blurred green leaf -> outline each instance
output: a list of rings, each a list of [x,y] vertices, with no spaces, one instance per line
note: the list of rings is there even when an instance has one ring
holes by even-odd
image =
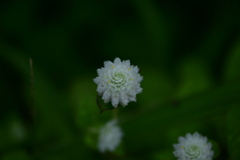
[[[145,107],[145,105],[150,106],[158,104],[161,104],[172,99],[172,95],[175,90],[175,84],[174,84],[172,79],[163,71],[159,69],[155,68],[152,67],[152,68],[146,65],[141,71],[141,75],[143,76],[143,80],[141,83],[141,87],[143,88],[143,92],[137,95],[137,103],[141,104],[141,109],[145,109],[147,110],[151,107]]]
[[[114,108],[111,104],[111,102],[107,103],[104,103],[104,102],[101,96],[97,95],[96,101],[99,108],[100,109],[100,113],[104,113],[102,112],[109,110],[117,109],[118,108]]]
[[[171,31],[170,32],[169,25],[168,23],[167,25],[167,18],[166,16],[161,9],[157,7],[157,5],[155,1],[144,0],[138,1],[140,0],[134,0],[130,1],[132,2],[137,11],[141,21],[142,21],[143,27],[143,32],[145,32],[146,39],[147,39],[146,43],[146,47],[149,47],[147,52],[143,55],[145,56],[148,55],[148,59],[154,62],[158,63],[159,66],[164,66],[168,61],[169,56],[171,47],[172,33],[174,33],[173,27]],[[156,58],[156,53],[158,56],[158,58]]]
[[[230,157],[234,160],[240,159],[240,154],[239,150],[240,146],[240,129],[239,125],[240,119],[240,107],[238,106],[229,111],[227,115],[226,122],[226,126],[227,140],[228,150]]]
[[[172,149],[168,148],[166,149],[165,149],[153,154],[152,159],[155,160],[175,160],[176,159],[173,154],[173,147]]]
[[[87,146],[93,148],[93,149],[97,149],[98,141],[98,129],[96,128],[89,128],[89,129],[84,135],[84,141]]]
[[[205,91],[210,88],[213,84],[213,80],[212,80],[210,68],[204,63],[204,60],[199,57],[189,57],[183,60],[179,67],[179,75],[181,79],[180,85],[176,96],[181,99],[197,93]]]
[[[6,29],[19,34],[25,35],[32,29],[30,26],[33,19],[30,18],[32,18],[31,14],[32,8],[32,3],[27,2],[29,1],[23,0],[25,1],[15,1],[11,4],[13,5],[9,5],[3,8],[3,12],[0,17],[2,23],[1,27],[2,26]]]
[[[2,160],[28,160],[32,159],[25,150],[15,150],[17,151],[13,151],[4,155],[2,158]]]
[[[212,140],[209,140],[209,141],[212,145],[212,149],[214,152],[214,154],[213,158],[214,158],[218,157],[221,151],[220,150],[218,143]]]
[[[95,95],[98,93],[95,90],[95,85],[91,77],[86,75],[85,78],[79,78],[75,80],[71,83],[70,89],[69,100],[70,98],[71,107],[73,108],[75,116],[74,117],[79,128],[83,129],[96,124],[98,120],[99,116],[95,116],[99,114],[96,103],[95,99]]]
[[[239,79],[240,77],[240,62],[239,64],[240,60],[240,41],[238,41],[234,46],[231,51],[228,57],[226,65],[224,78],[226,81],[230,81],[235,79]]]
[[[79,137],[75,137],[75,141],[69,144],[64,144],[53,147],[51,151],[44,152],[44,154],[42,154],[36,157],[36,159],[41,160],[61,160],[78,159],[95,159],[96,155],[92,154],[91,153],[89,149],[85,144],[84,146],[83,140],[82,142],[80,135]]]
[[[186,125],[190,122],[197,120],[201,120],[205,118],[213,115],[217,115],[225,112],[230,104],[240,103],[240,83],[234,83],[216,88],[213,90],[199,94],[193,97],[180,101],[177,106],[171,103],[167,103],[164,105],[143,113],[135,115],[131,114],[131,119],[124,118],[130,116],[126,114],[119,119],[126,122],[122,125],[124,132],[131,133],[124,136],[127,150],[139,150],[144,148],[144,146],[148,146],[148,150],[159,148],[159,143],[169,145],[165,138],[160,136],[165,133],[166,128],[171,127],[174,125]],[[131,143],[136,141],[139,143]],[[150,138],[154,136],[156,138]],[[141,145],[137,144],[141,143]]]

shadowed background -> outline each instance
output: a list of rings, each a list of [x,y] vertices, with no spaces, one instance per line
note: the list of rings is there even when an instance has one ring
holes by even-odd
[[[240,29],[240,4],[237,0],[185,1],[174,0],[168,1],[146,0],[121,0],[110,1],[82,0],[58,1],[36,0],[8,1],[0,1],[0,85],[1,89],[0,126],[0,159],[7,160],[50,159],[118,159],[133,160],[137,159],[172,160],[176,159],[173,155],[173,144],[178,143],[178,137],[196,131],[205,136],[212,142],[216,159],[223,160],[235,160],[240,159],[240,130],[239,126],[240,118],[240,83],[240,38],[239,33]],[[113,61],[115,57],[125,60],[129,59],[132,65],[137,65],[144,79],[141,84],[143,92],[137,95],[137,102],[132,102],[125,108],[118,108],[118,115],[124,136],[121,144],[114,153],[101,154],[97,148],[97,129],[112,118],[112,110],[100,114],[96,101],[96,86],[93,81],[97,74],[96,69],[102,67],[105,60]],[[32,59],[34,76],[30,76],[31,69],[28,58]]]

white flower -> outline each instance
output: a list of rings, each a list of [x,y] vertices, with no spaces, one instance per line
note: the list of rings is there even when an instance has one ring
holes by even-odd
[[[123,133],[121,129],[117,124],[117,120],[114,119],[114,120],[109,121],[107,124],[100,128],[99,133],[99,138],[98,147],[101,153],[105,152],[107,150],[112,151],[116,150],[115,149],[121,141],[121,139],[123,135]]]
[[[98,69],[97,68],[98,77],[95,78],[94,81],[98,86],[97,89],[98,93],[101,97],[102,94],[102,100],[103,98],[105,104],[111,101],[113,106],[116,108],[118,107],[119,103],[124,106],[125,106],[131,101],[136,101],[136,94],[140,93],[142,92],[142,88],[140,86],[140,82],[141,82],[143,78],[138,72],[139,70],[137,66],[130,65],[130,60],[122,61],[118,58],[115,58],[114,63],[110,61],[105,61],[104,64],[104,68]]]
[[[214,153],[211,149],[212,146],[210,142],[208,144],[207,139],[207,137],[203,137],[203,136],[196,132],[193,135],[189,134],[190,133],[186,134],[186,138],[184,137],[179,137],[178,142],[179,140],[179,143],[173,145],[175,149],[174,154],[178,159],[179,160],[212,160]]]

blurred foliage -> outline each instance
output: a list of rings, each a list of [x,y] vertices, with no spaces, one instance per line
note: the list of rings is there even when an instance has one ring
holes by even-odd
[[[239,126],[239,122],[238,124],[240,118],[239,115],[240,115],[240,111],[239,107],[234,107],[236,108],[231,109],[228,114],[227,117],[226,126],[227,138],[228,150],[232,159],[238,159],[240,156],[239,150],[240,144],[240,128],[235,126]]]
[[[0,2],[0,74],[1,101],[0,114],[0,159],[7,160],[17,159],[21,160],[36,159],[118,159],[133,160],[137,159],[172,160],[176,159],[173,155],[173,144],[177,143],[178,137],[196,131],[205,136],[212,142],[216,160],[240,160],[239,121],[240,113],[239,109],[240,103],[240,41],[239,1],[235,0],[189,1],[167,1],[145,0],[117,1],[73,0],[68,1],[44,0],[29,1],[6,0]],[[124,60],[129,59],[133,65],[137,65],[144,79],[141,84],[143,92],[137,96],[137,102],[131,102],[128,106],[106,111],[100,114],[96,100],[97,92],[93,79],[97,76],[96,69],[102,67],[105,60],[113,61],[116,56]],[[124,132],[123,140],[116,152],[101,154],[97,149],[98,128],[114,116],[119,116],[121,126]],[[30,76],[29,58],[33,61],[32,69],[35,77]],[[33,85],[30,81],[34,78]]]

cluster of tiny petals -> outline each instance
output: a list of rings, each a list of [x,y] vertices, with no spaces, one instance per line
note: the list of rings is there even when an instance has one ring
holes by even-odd
[[[212,159],[214,152],[210,150],[212,146],[210,142],[207,142],[207,137],[203,137],[203,136],[196,132],[192,135],[188,133],[187,135],[186,133],[186,137],[179,137],[178,142],[179,140],[179,143],[173,145],[175,150],[173,153],[178,159],[179,160],[212,160]]]
[[[105,125],[100,128],[99,133],[99,137],[98,148],[102,153],[108,150],[109,151],[114,151],[117,146],[118,146],[121,141],[123,134],[122,130],[121,129],[117,124],[118,121],[115,119],[113,119],[105,124]]]
[[[142,88],[140,87],[140,83],[143,79],[138,72],[139,70],[137,66],[130,65],[130,60],[122,61],[118,58],[115,58],[114,62],[109,61],[105,61],[104,63],[104,67],[100,69],[97,69],[98,77],[94,78],[94,82],[98,85],[97,90],[100,96],[102,95],[102,99],[103,99],[105,104],[111,101],[113,106],[116,108],[118,107],[119,103],[124,106],[125,106],[131,101],[136,101],[136,94],[140,93],[142,92]]]

